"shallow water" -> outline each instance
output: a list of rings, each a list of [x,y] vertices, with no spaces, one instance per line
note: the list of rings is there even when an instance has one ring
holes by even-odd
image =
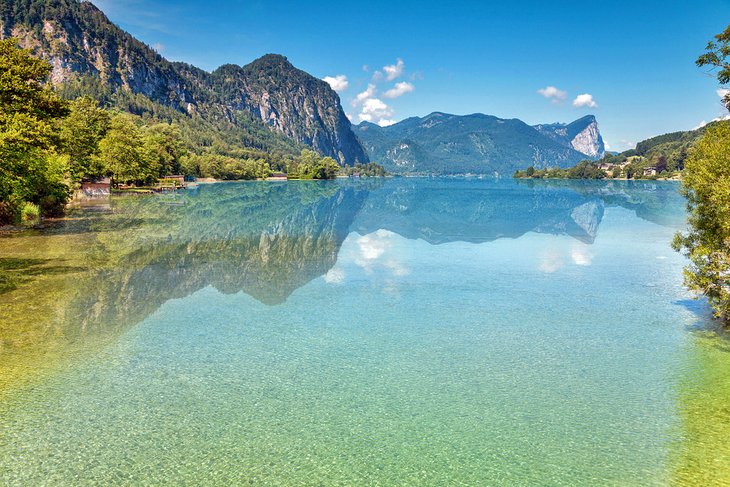
[[[683,202],[674,183],[497,181],[407,179],[403,180],[223,184],[203,186],[184,195],[114,199],[101,207],[75,210],[68,221],[48,229],[0,238],[0,374],[0,485],[126,483],[470,485],[644,485],[729,483],[730,355],[727,338],[713,326],[706,309],[681,286],[683,259],[668,247],[674,233],[684,227]]]

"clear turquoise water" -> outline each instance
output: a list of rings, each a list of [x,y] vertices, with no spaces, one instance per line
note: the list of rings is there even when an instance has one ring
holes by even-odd
[[[112,264],[88,270],[94,284],[74,293],[62,315],[70,355],[58,369],[12,391],[0,403],[0,485],[158,484],[371,485],[662,485],[672,483],[684,434],[681,383],[688,366],[692,329],[704,326],[703,304],[691,304],[681,281],[682,258],[668,247],[673,234],[684,226],[683,202],[674,183],[532,183],[511,181],[410,179],[369,182],[221,184],[203,187],[172,202],[153,197],[119,200],[83,228],[97,237],[93,253],[113,256]]]

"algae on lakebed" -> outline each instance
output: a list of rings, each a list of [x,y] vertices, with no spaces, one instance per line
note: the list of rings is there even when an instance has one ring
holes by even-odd
[[[676,444],[673,453],[675,466],[674,473],[674,480],[677,485],[695,485],[699,486],[722,485],[730,485],[730,331],[710,328],[693,332],[687,347],[687,360],[679,386],[677,401],[680,419],[681,440]]]
[[[15,231],[0,234],[0,358],[0,397],[12,386],[18,386],[59,366],[64,357],[68,357],[79,331],[69,319],[69,307],[80,293],[88,289],[90,273],[100,264],[93,251],[97,236],[90,232],[69,231],[77,222],[71,220],[58,228]]]
[[[121,332],[139,322],[170,299],[181,298],[210,285],[228,294],[243,291],[268,304],[281,303],[292,291],[324,273],[335,263],[337,252],[369,188],[378,187],[377,181],[351,185],[348,181],[327,183],[305,182],[210,185],[183,195],[112,197],[101,212],[98,208],[74,208],[64,220],[47,223],[45,228],[2,233],[0,239],[0,396],[11,386],[21,385],[74,359],[77,354],[94,351]]]

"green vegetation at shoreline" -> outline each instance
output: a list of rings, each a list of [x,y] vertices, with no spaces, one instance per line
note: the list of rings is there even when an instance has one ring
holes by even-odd
[[[32,215],[39,212],[46,215],[60,214],[69,195],[69,189],[65,181],[69,157],[60,150],[62,145],[57,129],[57,122],[69,114],[67,104],[54,92],[43,84],[52,69],[49,63],[33,58],[28,51],[16,49],[14,40],[1,40],[0,45],[0,162],[0,221],[19,221],[25,215]]]
[[[0,160],[0,224],[33,221],[40,217],[61,215],[74,190],[78,189],[83,181],[97,181],[108,176],[113,186],[146,187],[172,175],[230,180],[266,179],[275,171],[285,171],[289,179],[332,179],[341,173],[346,175],[385,176],[383,168],[375,163],[342,170],[333,158],[321,156],[310,149],[302,149],[297,156],[294,147],[274,147],[272,154],[256,148],[240,147],[247,139],[224,141],[206,135],[210,132],[195,119],[184,119],[176,112],[137,95],[122,91],[108,93],[99,86],[68,83],[57,92],[46,82],[53,68],[48,62],[34,57],[29,50],[18,48],[16,39],[0,40]],[[115,108],[110,108],[109,97],[116,97]],[[61,95],[75,99],[67,101]]]
[[[683,193],[686,197],[689,216],[689,229],[687,233],[677,234],[673,243],[674,248],[687,256],[691,264],[685,268],[685,282],[689,288],[706,295],[716,315],[725,324],[730,324],[730,124],[722,123],[708,128],[701,139],[695,145],[687,162],[683,180]],[[714,69],[718,69],[717,78],[721,85],[730,84],[730,24],[723,33],[717,35],[715,41],[709,43],[704,54],[697,61],[698,66],[709,66]],[[730,94],[724,98],[725,105],[730,111]]]
[[[336,178],[340,168],[335,160],[329,157],[320,157],[316,152],[307,149],[303,149],[300,155],[290,162],[287,166],[287,179],[332,179]]]
[[[573,167],[564,169],[560,168],[535,169],[532,165],[523,171],[515,171],[514,178],[522,179],[603,179],[608,177],[608,174],[591,161],[584,161]]]
[[[547,168],[539,169],[532,167],[514,173],[515,178],[578,179],[680,179],[692,147],[704,134],[709,127],[728,122],[715,122],[695,130],[670,133],[648,139],[638,143],[635,149],[628,150],[618,154],[606,154],[600,161],[585,160],[570,168]]]

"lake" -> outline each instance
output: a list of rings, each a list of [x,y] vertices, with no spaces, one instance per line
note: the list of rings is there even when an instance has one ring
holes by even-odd
[[[682,285],[684,258],[670,248],[671,237],[685,226],[684,202],[673,182],[406,179],[224,183],[201,186],[180,194],[115,198],[73,209],[65,220],[47,224],[45,228],[0,235],[0,485],[166,484],[380,485],[710,485],[730,482],[730,340],[711,320],[705,302],[696,300]]]

